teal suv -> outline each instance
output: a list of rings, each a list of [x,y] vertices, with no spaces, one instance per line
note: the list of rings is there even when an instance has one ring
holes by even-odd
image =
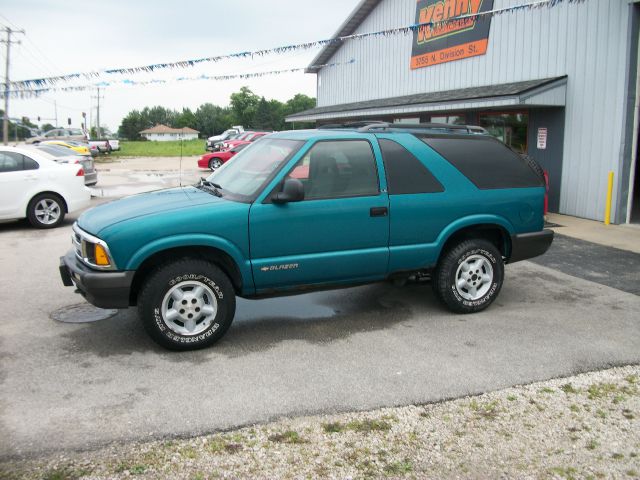
[[[544,183],[539,166],[474,127],[429,124],[399,125],[374,123],[338,125],[312,130],[273,133],[251,145],[217,171],[194,185],[135,195],[85,211],[73,227],[73,248],[61,259],[60,272],[64,285],[73,286],[92,304],[105,308],[137,307],[145,329],[157,343],[171,349],[184,350],[209,346],[222,337],[233,321],[236,296],[250,298],[301,293],[314,289],[341,288],[389,279],[430,278],[437,297],[454,313],[470,313],[486,309],[498,295],[504,279],[504,264],[543,254],[552,242],[553,232],[543,229]]]

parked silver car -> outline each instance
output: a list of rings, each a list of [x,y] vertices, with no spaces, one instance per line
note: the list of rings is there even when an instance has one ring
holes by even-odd
[[[24,141],[28,144],[36,144],[42,141],[51,140],[62,140],[66,141],[71,140],[86,143],[88,139],[82,129],[78,128],[58,128],[49,131],[40,136],[32,137]]]
[[[98,178],[93,159],[90,155],[81,155],[67,148],[54,145],[44,144],[39,144],[28,148],[33,148],[40,152],[42,155],[58,163],[78,164],[82,166],[84,173],[85,185],[92,186],[97,184]]]

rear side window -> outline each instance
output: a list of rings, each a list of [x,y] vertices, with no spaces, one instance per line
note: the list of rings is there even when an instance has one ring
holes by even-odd
[[[480,189],[494,189],[532,187],[544,186],[542,181],[526,163],[522,157],[497,140],[489,137],[472,136],[466,137],[455,136],[457,137],[419,137],[455,167]]]
[[[23,156],[23,160],[24,164],[23,169],[26,170],[35,170],[39,169],[39,164],[35,161],[27,156]]]
[[[428,169],[414,155],[401,145],[394,141],[386,139],[378,139],[382,153],[387,177],[388,189],[388,194],[407,194],[443,192],[444,188]]]
[[[34,170],[39,168],[38,163],[28,157],[16,152],[0,152],[0,172],[9,172],[29,170]]]

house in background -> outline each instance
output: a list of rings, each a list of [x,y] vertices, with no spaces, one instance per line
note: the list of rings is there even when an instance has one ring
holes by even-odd
[[[151,128],[139,132],[141,136],[151,141],[173,141],[182,139],[185,140],[192,140],[198,138],[199,131],[187,127],[181,128],[172,128],[162,124],[159,124]]]

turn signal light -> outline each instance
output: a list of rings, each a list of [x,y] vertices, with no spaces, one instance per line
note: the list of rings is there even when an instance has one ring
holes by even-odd
[[[84,175],[84,170],[81,168],[80,168],[77,173],[76,176],[83,177]]]
[[[109,258],[103,246],[99,244],[95,244],[95,261],[96,265],[103,266],[109,266],[110,264]]]

